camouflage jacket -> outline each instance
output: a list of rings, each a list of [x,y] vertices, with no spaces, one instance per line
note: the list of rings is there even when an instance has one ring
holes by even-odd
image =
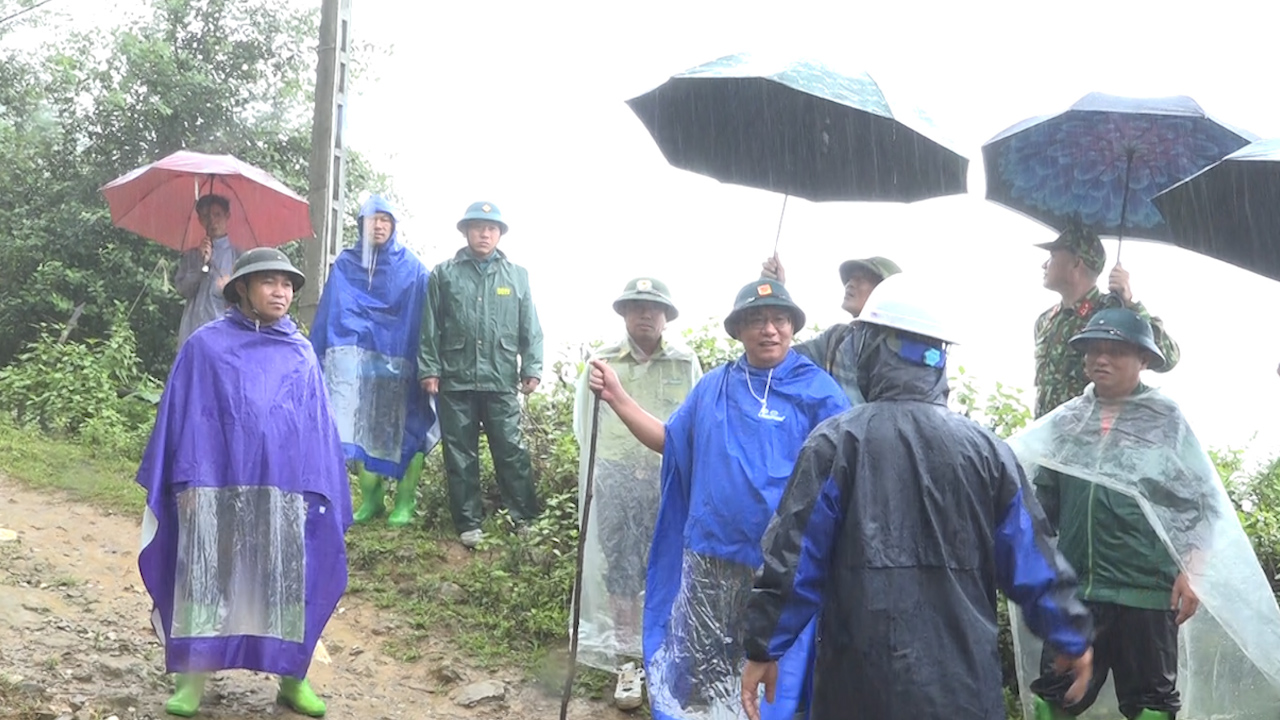
[[[858,365],[856,327],[853,323],[842,323],[829,328],[816,337],[793,345],[793,349],[827,371],[842,388],[853,407],[865,403],[858,384],[857,369]]]
[[[1095,312],[1104,308],[1122,307],[1123,303],[1119,296],[1112,294],[1104,295],[1095,287],[1071,308],[1063,308],[1061,303],[1041,314],[1035,324],[1036,397],[1035,402],[1035,417],[1039,418],[1063,403],[1082,394],[1089,382],[1084,373],[1083,354],[1069,347],[1068,341],[1082,330]],[[1179,362],[1180,348],[1164,329],[1162,321],[1150,315],[1140,302],[1128,307],[1151,322],[1155,341],[1166,359],[1166,365],[1158,372],[1168,372]]]

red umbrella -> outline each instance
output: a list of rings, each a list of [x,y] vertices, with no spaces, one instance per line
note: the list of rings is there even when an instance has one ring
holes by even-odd
[[[313,237],[307,202],[264,171],[228,155],[210,155],[185,151],[179,151],[156,162],[136,169],[100,188],[109,206],[114,225],[180,251],[197,247],[205,233],[195,213],[195,203],[200,196],[213,193],[226,197],[231,205],[227,231],[231,243],[238,248],[273,247],[293,240]]]

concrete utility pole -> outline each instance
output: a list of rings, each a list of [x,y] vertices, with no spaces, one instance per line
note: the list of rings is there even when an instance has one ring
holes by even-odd
[[[299,295],[300,318],[309,326],[313,319],[330,266],[341,249],[342,215],[345,203],[345,151],[342,132],[347,93],[351,0],[323,0],[319,38],[308,199],[315,240],[304,243],[305,252],[304,269],[307,281]]]

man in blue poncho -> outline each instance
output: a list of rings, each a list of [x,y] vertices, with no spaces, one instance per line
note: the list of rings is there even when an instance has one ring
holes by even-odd
[[[304,678],[323,629],[346,588],[347,574],[344,535],[351,522],[350,496],[341,445],[315,354],[287,314],[295,291],[305,279],[280,250],[259,247],[240,256],[223,291],[231,307],[225,316],[196,330],[178,352],[136,480],[148,493],[138,569],[154,603],[153,624],[164,644],[166,669],[177,674],[176,691],[165,707],[168,713],[191,718],[199,708],[208,672],[239,668],[281,675],[278,701],[307,716],[322,717],[326,708]]]
[[[357,222],[358,242],[338,255],[323,291],[309,338],[319,359],[346,457],[356,466],[363,500],[353,519],[359,525],[385,512],[385,478],[398,479],[394,506],[387,523],[398,528],[412,521],[424,456],[440,437],[430,399],[417,385],[417,367],[420,321],[430,273],[417,257],[398,241],[395,211],[383,197],[374,194],[363,205]]]
[[[851,407],[842,390],[828,374],[790,349],[793,330],[804,326],[804,314],[779,282],[761,279],[744,286],[724,324],[729,335],[742,343],[745,353],[740,359],[707,373],[665,425],[641,408],[623,391],[612,368],[594,360],[590,385],[645,446],[662,453],[662,493],[647,575],[643,623],[643,649],[653,717],[670,720],[741,715],[738,672],[744,657],[741,615],[762,557],[759,543],[807,435],[818,423]],[[766,719],[789,720],[803,707],[814,639],[812,623],[783,659],[777,700],[764,708]]]

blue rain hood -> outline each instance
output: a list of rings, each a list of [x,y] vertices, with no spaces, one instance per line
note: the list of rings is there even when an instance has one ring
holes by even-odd
[[[420,260],[398,241],[396,226],[387,241],[380,246],[365,245],[364,221],[378,211],[396,217],[392,205],[377,194],[365,201],[357,223],[359,239],[355,246],[342,251],[335,261],[317,309],[309,338],[321,363],[347,459],[361,461],[370,472],[401,479],[414,454],[429,451],[440,435],[432,402],[417,386],[417,358],[421,319],[430,273]]]

